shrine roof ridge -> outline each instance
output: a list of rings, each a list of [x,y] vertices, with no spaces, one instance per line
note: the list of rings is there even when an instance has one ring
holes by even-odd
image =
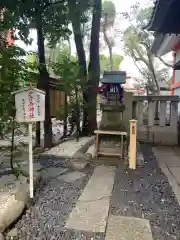
[[[104,71],[103,75],[126,75],[126,72],[124,71]]]

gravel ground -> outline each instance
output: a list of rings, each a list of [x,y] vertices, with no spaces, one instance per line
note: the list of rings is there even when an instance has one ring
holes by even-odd
[[[145,160],[145,166],[134,171],[125,168],[122,165],[117,168],[113,192],[111,201],[109,214],[125,216],[131,216],[148,219],[150,222],[154,240],[169,240],[180,239],[180,207],[170,186],[166,177],[161,171],[152,155],[151,147],[147,145],[142,145],[142,148]],[[65,183],[55,178],[49,178],[46,182],[42,182],[41,186],[36,193],[36,204],[26,211],[26,213],[16,225],[19,233],[19,239],[26,240],[34,239],[39,240],[88,240],[97,239],[104,240],[105,238],[104,233],[89,233],[81,231],[65,229],[65,223],[71,211],[93,172],[94,167],[90,167],[84,171],[86,174],[86,178],[78,180],[73,183]],[[66,161],[59,161],[55,158],[52,159],[50,158],[41,158],[41,164],[45,167],[67,167]]]
[[[64,228],[65,223],[70,213],[86,184],[93,172],[93,167],[89,167],[88,170],[85,170],[86,176],[84,179],[77,180],[73,183],[65,183],[55,178],[49,178],[46,182],[44,181],[41,186],[37,191],[35,197],[36,202],[34,206],[30,207],[22,217],[15,227],[18,228],[19,235],[19,239],[26,240],[30,240],[34,239],[38,240],[54,240],[52,239],[61,240],[70,240],[76,239],[81,240],[100,239],[104,239],[102,235],[97,233],[86,233],[78,231],[71,231]],[[48,166],[54,167],[54,163]]]
[[[117,215],[127,216],[131,216],[148,219],[150,222],[154,240],[169,240],[180,239],[180,207],[171,188],[165,175],[161,171],[158,166],[155,160],[152,156],[152,151],[150,146],[146,145],[142,145],[142,148],[145,159],[145,166],[134,171],[120,167],[117,169],[110,209],[110,214]]]

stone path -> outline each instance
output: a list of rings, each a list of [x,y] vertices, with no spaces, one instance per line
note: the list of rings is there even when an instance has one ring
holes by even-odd
[[[73,229],[81,230],[89,232],[105,232],[106,224],[106,220],[108,215],[110,198],[114,182],[115,171],[115,167],[98,166],[94,171],[92,176],[81,195],[78,200],[75,207],[71,213],[69,218],[65,226],[66,228]]]
[[[45,175],[45,179],[41,187],[36,194],[36,204],[30,208],[22,218],[16,225],[20,239],[39,239],[76,240],[90,240],[94,239],[109,240],[169,240],[180,239],[180,207],[166,176],[160,169],[155,160],[150,146],[143,145],[142,148],[144,154],[145,162],[145,166],[134,171],[120,166],[116,168],[111,166],[97,165],[91,166],[81,172],[64,169],[58,173],[57,164],[55,171],[51,161],[49,165],[49,177],[47,171]]]

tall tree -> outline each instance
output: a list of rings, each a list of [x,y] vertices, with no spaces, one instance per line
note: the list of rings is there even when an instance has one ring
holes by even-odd
[[[125,31],[123,36],[124,46],[124,50],[126,54],[130,56],[133,60],[136,66],[144,79],[146,79],[146,85],[150,87],[152,92],[159,94],[160,89],[159,84],[163,79],[163,75],[165,81],[168,74],[169,67],[161,67],[159,61],[156,57],[151,51],[152,44],[154,38],[152,34],[144,29],[143,28],[148,22],[151,15],[152,7],[142,8],[137,5],[132,7],[132,12],[127,16],[131,24]]]
[[[71,21],[73,30],[74,38],[78,59],[81,69],[82,72],[84,76],[84,81],[87,81],[87,70],[86,57],[84,45],[84,38],[82,30],[82,23],[86,22],[87,21],[86,16],[85,14],[89,6],[89,5],[88,1],[76,0],[68,0],[69,16],[69,17]],[[88,128],[87,127],[88,121],[87,117],[88,117],[87,107],[88,101],[87,93],[87,89],[85,87],[83,95],[83,124],[82,131],[84,135],[87,135]]]
[[[67,6],[64,1],[40,0],[27,1],[23,2],[20,0],[16,0],[12,1],[8,0],[3,2],[3,6],[8,10],[7,12],[12,14],[7,18],[10,28],[14,28],[18,34],[16,37],[18,37],[26,43],[28,43],[29,30],[32,28],[37,28],[38,49],[39,65],[39,76],[38,87],[44,89],[46,93],[45,105],[46,107],[45,120],[44,124],[45,130],[45,134],[44,139],[45,147],[52,147],[52,131],[50,111],[50,106],[49,83],[49,75],[46,67],[45,54],[44,41],[46,37],[49,41],[53,44],[61,38],[59,37],[65,36],[69,33],[68,29]],[[40,142],[40,129],[38,123],[37,130],[37,144],[41,143]]]
[[[102,1],[100,0],[94,0],[93,3],[93,13],[92,22],[91,33],[90,54],[90,60],[88,68],[89,77],[88,82],[88,130],[89,134],[93,134],[95,129],[97,128],[96,114],[96,110],[97,96],[96,90],[99,84],[100,74],[100,68],[99,49],[99,45],[100,25],[102,4]]]
[[[104,38],[104,40],[107,46],[109,51],[110,69],[113,70],[113,55],[112,51],[114,44],[114,38],[112,32],[113,32],[113,28],[116,15],[116,11],[114,3],[111,1],[106,0],[106,1],[103,2],[102,7],[102,30]]]

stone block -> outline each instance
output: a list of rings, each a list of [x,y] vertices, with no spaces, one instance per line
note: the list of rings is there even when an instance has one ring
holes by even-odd
[[[131,217],[116,216],[110,215],[108,221],[106,233],[105,240],[121,240],[119,239],[126,240],[153,240],[150,224],[148,220],[144,219],[137,218]]]
[[[70,166],[75,169],[77,170],[81,170],[86,168],[88,164],[88,162],[84,160],[80,160],[82,159],[78,160],[71,160],[70,162]]]
[[[14,222],[22,213],[25,207],[25,205],[24,201],[19,201],[15,199],[15,195],[12,195],[8,200],[8,202],[6,202],[6,206],[3,211],[1,215],[0,216],[0,232],[4,232],[4,230]]]
[[[97,201],[91,202],[82,202],[78,201],[75,208],[73,210],[70,215],[65,227],[67,228],[85,231],[90,232],[105,232],[106,224],[106,220],[108,215],[109,205],[109,198],[105,199],[102,199]]]
[[[108,197],[110,197],[112,192],[114,182],[115,170],[117,168],[113,167],[109,166],[110,167],[104,166],[100,166],[96,167],[93,174],[85,188],[83,192],[79,198],[79,201],[93,201]]]
[[[70,183],[85,177],[86,175],[84,173],[76,171],[72,172],[71,172],[63,175],[57,178],[60,180],[65,181],[63,182],[68,182]]]

